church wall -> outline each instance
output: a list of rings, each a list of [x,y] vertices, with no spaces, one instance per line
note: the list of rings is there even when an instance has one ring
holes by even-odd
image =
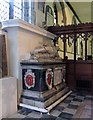
[[[66,19],[67,23],[66,21],[67,26],[68,24],[72,24],[72,18],[73,14],[72,13],[69,9],[67,5],[64,3],[65,9]],[[72,48],[73,50],[72,45],[70,48],[66,42],[67,51],[66,49],[66,52],[70,51],[68,52],[72,52],[71,53],[67,53],[65,54],[71,59],[73,59],[73,54],[72,53],[73,52]],[[60,26],[65,24],[63,23],[62,22],[63,18],[61,9],[59,9],[58,14],[58,23]],[[61,39],[59,38],[58,44],[61,50],[63,51],[63,43]],[[60,57],[64,58],[63,57],[63,52],[59,52]]]
[[[45,17],[43,11],[39,10],[38,7],[38,2],[35,2],[35,6],[36,16],[36,25],[40,27],[42,27],[42,22],[45,21]]]
[[[2,117],[2,99],[0,99],[0,109],[1,107],[0,114],[0,120]],[[0,98],[2,98],[2,81],[0,79]]]
[[[52,9],[54,12],[53,6],[53,2],[51,1],[52,2],[47,2],[47,0],[46,1],[44,5],[44,9],[42,10],[41,11],[38,7],[38,2],[35,2],[35,6],[36,16],[36,25],[40,27],[44,27],[43,26],[45,22],[45,15],[46,9],[46,5],[49,5]]]
[[[35,0],[35,5],[34,3],[35,7],[35,14],[36,18],[35,16],[36,20],[36,25],[40,27],[45,27],[45,29],[48,25],[45,24],[45,15],[46,5],[49,5],[52,9],[53,13],[54,11],[53,4],[54,0],[53,0],[50,2],[49,0],[45,0],[44,7],[44,9],[40,8],[42,9],[38,8],[38,4],[37,0]],[[64,2],[65,9],[66,17],[67,20],[65,21],[67,21],[66,24],[67,25],[74,23],[73,22],[73,15],[74,15],[66,3]],[[61,7],[58,1],[56,2],[58,14],[58,24],[61,25],[59,26],[64,25],[63,20],[63,14],[61,8]],[[68,43],[67,45],[67,53],[69,56],[68,57],[72,59],[74,59],[70,56],[72,56],[73,50],[73,45],[69,47]],[[80,52],[79,50],[80,46],[79,48],[80,44],[78,41],[78,54],[76,55],[80,56]],[[51,24],[50,20],[51,21],[50,19],[49,21],[49,25],[52,25],[54,24]],[[76,23],[79,23],[77,19],[76,18]],[[68,53],[69,50],[70,53]],[[61,43],[60,44],[64,44],[62,43]],[[62,46],[64,45],[60,45]]]
[[[17,67],[18,69],[18,63],[17,65],[18,61],[18,46],[17,48],[18,43],[17,38],[18,40],[18,29],[17,28],[13,28],[11,29],[7,28],[8,33],[7,34],[7,51],[8,61],[8,65],[9,69],[8,67],[9,71],[9,75],[12,76],[18,76],[18,72]],[[15,71],[16,69],[16,73]]]
[[[65,9],[67,21],[67,25],[72,24],[72,20],[73,14],[69,7],[66,5],[66,2],[65,5]]]

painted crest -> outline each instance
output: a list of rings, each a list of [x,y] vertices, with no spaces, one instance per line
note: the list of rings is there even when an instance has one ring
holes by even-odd
[[[46,83],[49,89],[53,88],[52,87],[53,78],[53,74],[52,69],[48,69],[46,72]]]
[[[33,72],[31,71],[33,70],[27,70],[27,71],[24,78],[25,84],[25,85],[29,90],[30,88],[35,86],[35,76]]]

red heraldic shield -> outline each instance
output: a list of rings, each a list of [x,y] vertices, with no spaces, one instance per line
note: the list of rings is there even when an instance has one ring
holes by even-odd
[[[46,72],[46,83],[49,89],[53,88],[52,87],[53,78],[53,74],[52,69],[48,69]]]
[[[25,85],[29,90],[30,88],[35,86],[35,77],[34,72],[33,74],[31,70],[27,70],[27,71],[24,78],[25,84]]]

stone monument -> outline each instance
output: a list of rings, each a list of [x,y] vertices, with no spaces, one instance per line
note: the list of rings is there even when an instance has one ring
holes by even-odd
[[[42,112],[48,112],[55,106],[71,93],[71,92],[67,86],[66,87],[65,79],[66,65],[59,56],[57,51],[58,49],[58,48],[56,49],[52,44],[44,43],[40,43],[39,47],[38,47],[30,53],[29,59],[21,61],[22,71],[22,80],[23,92],[21,97],[20,106],[26,107],[29,108]]]

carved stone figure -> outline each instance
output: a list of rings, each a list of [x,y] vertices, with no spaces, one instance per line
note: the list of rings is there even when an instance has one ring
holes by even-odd
[[[31,57],[30,55],[30,60],[34,60],[39,62],[43,62],[54,61],[61,61],[61,59],[58,54],[56,47],[47,43],[42,43],[41,45],[31,52],[30,53]]]

